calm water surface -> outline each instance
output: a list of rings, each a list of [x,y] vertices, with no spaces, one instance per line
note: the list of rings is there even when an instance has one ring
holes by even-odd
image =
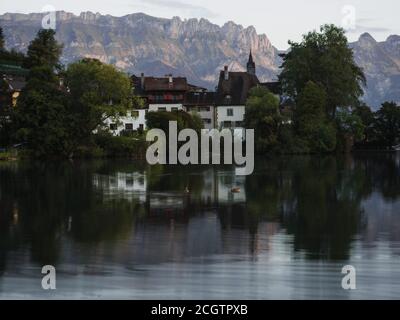
[[[400,154],[366,154],[346,157],[286,157],[257,161],[254,175],[247,177],[237,177],[232,167],[149,167],[127,160],[54,163],[0,163],[0,298],[125,299],[400,299]],[[49,292],[41,289],[42,265],[54,265],[57,270],[57,290]],[[342,269],[346,265],[353,265],[357,271],[357,290],[349,292],[341,289]],[[240,187],[241,193],[231,193],[232,187]]]

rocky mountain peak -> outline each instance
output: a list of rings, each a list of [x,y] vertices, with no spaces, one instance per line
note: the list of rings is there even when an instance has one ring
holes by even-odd
[[[83,12],[79,15],[61,11],[57,13],[57,40],[65,45],[61,62],[67,64],[83,57],[96,58],[104,62],[113,64],[129,73],[161,75],[172,73],[177,76],[187,76],[190,82],[212,89],[217,83],[220,71],[224,65],[230,65],[233,70],[244,70],[247,62],[249,51],[252,50],[254,59],[257,64],[257,71],[260,79],[267,81],[275,79],[279,71],[280,60],[277,49],[273,47],[265,35],[259,35],[254,27],[244,27],[231,21],[221,27],[205,19],[183,19],[176,17],[170,19],[153,17],[143,13],[135,13],[126,15],[122,17],[115,17],[92,12]],[[25,51],[27,47],[41,26],[42,13],[32,14],[12,14],[0,15],[0,24],[4,30],[7,47]]]
[[[369,46],[373,46],[377,44],[377,41],[373,38],[371,34],[367,33],[363,33],[359,38],[358,43],[359,45],[367,47]]]

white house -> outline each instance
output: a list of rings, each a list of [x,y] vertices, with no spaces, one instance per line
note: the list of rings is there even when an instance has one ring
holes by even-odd
[[[117,122],[113,118],[108,118],[105,122],[105,124],[110,130],[114,135],[121,135],[122,132],[130,132],[141,131],[146,130],[146,117],[147,109],[139,109],[133,110],[128,112],[126,116],[119,118]]]

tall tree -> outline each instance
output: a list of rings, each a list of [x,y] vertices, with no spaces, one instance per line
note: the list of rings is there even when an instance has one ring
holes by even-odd
[[[29,44],[27,58],[25,62],[30,69],[26,85],[22,91],[17,103],[13,117],[13,122],[15,126],[16,138],[20,141],[26,142],[29,150],[36,156],[41,157],[51,155],[69,155],[69,134],[67,126],[69,123],[68,114],[66,108],[66,95],[60,86],[60,79],[59,75],[56,71],[59,65],[59,58],[61,54],[61,47],[56,41],[54,37],[55,33],[53,30],[40,30],[35,39]]]
[[[93,59],[84,59],[68,66],[65,76],[65,81],[70,93],[70,111],[74,116],[76,123],[76,135],[84,139],[90,138],[94,130],[101,129],[106,119],[112,118],[117,122],[119,117],[125,115],[132,106],[133,96],[129,77],[112,66],[104,64],[97,60]]]
[[[62,46],[56,41],[55,36],[55,31],[51,29],[40,29],[36,37],[30,44],[28,47],[27,56],[25,63],[25,67],[30,68],[44,66],[44,65],[49,66],[53,68],[60,68],[60,64],[59,60],[62,52]]]
[[[325,112],[327,101],[327,95],[323,87],[309,80],[298,97],[298,101],[294,116],[295,128],[297,134],[306,144],[311,152],[330,152],[334,150],[336,146],[336,132],[334,126],[328,120]]]
[[[279,130],[282,124],[283,118],[280,113],[279,108],[279,99],[268,90],[262,87],[255,87],[250,91],[250,95],[246,105],[245,124],[246,128],[250,128],[255,130],[256,144],[255,142],[257,152],[262,153],[269,151],[278,144]]]
[[[290,48],[284,58],[280,79],[285,93],[297,101],[300,94],[308,82],[312,81],[317,84],[322,86],[326,92],[327,97],[326,101],[327,113],[332,120],[335,118],[337,108],[356,105],[363,92],[363,87],[366,82],[365,77],[361,69],[354,63],[353,51],[349,48],[347,39],[344,30],[333,25],[325,25],[320,28],[320,33],[314,31],[304,35],[301,43],[289,42]]]
[[[14,116],[14,122],[16,129],[16,137],[19,141],[27,143],[28,149],[32,151],[33,155],[38,157],[60,155],[67,155],[67,151],[66,144],[68,140],[65,125],[68,121],[65,106],[65,100],[62,93],[59,88],[59,80],[50,66],[42,66],[31,69],[28,81],[18,100]]]

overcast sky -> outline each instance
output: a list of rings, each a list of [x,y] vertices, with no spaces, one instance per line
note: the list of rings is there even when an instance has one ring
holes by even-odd
[[[369,32],[378,40],[385,40],[390,34],[400,34],[400,0],[286,0],[282,1],[272,0],[142,0],[20,0],[0,0],[0,13],[11,12],[27,13],[32,12],[41,12],[44,6],[51,5],[58,10],[68,11],[77,14],[83,11],[90,11],[117,16],[138,12],[142,12],[159,17],[168,17],[179,16],[183,18],[205,18],[217,24],[221,25],[228,21],[233,21],[244,26],[254,25],[259,33],[266,33],[273,45],[281,49],[286,49],[288,40],[300,40],[301,34],[314,29],[325,23],[333,23],[344,26],[348,31],[350,41],[356,40],[361,33]]]

